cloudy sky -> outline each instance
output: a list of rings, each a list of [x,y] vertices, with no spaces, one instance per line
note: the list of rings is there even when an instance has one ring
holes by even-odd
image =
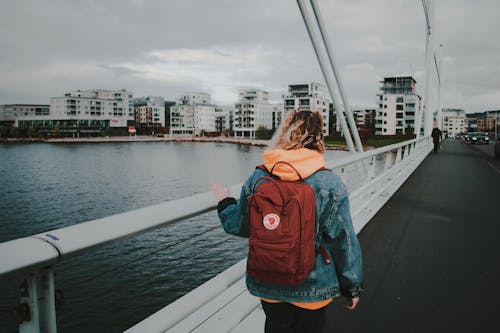
[[[274,101],[278,101],[290,83],[307,82],[325,83],[296,3],[292,0],[40,0],[1,0],[0,5],[0,103],[49,103],[50,98],[75,89],[129,89],[136,97],[151,95],[174,100],[183,92],[202,91],[211,93],[213,102],[229,106],[235,102],[238,89],[257,88],[269,91]],[[425,19],[421,0],[318,0],[334,50],[341,77],[350,105],[363,107],[374,106],[379,83],[384,76],[413,74],[416,79],[418,90],[423,93],[425,58]],[[440,61],[442,82],[441,105],[445,107],[458,107],[473,112],[500,108],[500,19],[500,0],[438,0],[436,6],[436,23],[434,31]]]

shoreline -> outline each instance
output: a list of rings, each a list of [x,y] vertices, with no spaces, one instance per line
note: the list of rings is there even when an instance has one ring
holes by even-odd
[[[221,137],[174,137],[166,136],[162,137],[148,136],[114,136],[110,137],[101,137],[79,138],[52,138],[48,139],[38,138],[18,138],[20,139],[9,138],[3,139],[0,143],[80,143],[114,143],[137,142],[213,142],[237,144],[265,147],[267,144],[268,140],[253,140],[241,138]],[[339,150],[348,151],[347,147],[342,145],[326,145],[326,150]]]

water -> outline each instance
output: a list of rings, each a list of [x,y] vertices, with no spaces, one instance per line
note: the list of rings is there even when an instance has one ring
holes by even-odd
[[[105,144],[0,144],[0,242],[71,225],[203,192],[209,191],[211,182],[217,181],[230,185],[242,182],[255,166],[261,162],[263,148],[221,143],[207,143],[137,142]],[[215,211],[137,236],[105,247],[86,251],[56,265],[56,289],[63,290],[64,305],[57,313],[59,332],[120,332],[155,312],[243,258],[246,254],[246,240],[225,234],[220,226]],[[18,288],[22,280],[21,275],[0,280],[0,332],[15,332],[18,327],[9,319],[8,311],[18,303]],[[327,152],[326,158],[331,159],[336,152]]]

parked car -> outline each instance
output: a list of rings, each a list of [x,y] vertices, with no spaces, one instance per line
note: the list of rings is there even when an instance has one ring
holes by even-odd
[[[482,132],[472,132],[467,134],[466,140],[470,143],[475,144],[489,144],[490,138],[489,140],[489,136],[486,133]]]

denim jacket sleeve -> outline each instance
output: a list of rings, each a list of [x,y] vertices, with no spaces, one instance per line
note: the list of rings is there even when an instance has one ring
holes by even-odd
[[[248,209],[248,198],[251,193],[251,189],[255,173],[247,179],[241,190],[239,202],[238,202],[233,198],[227,198],[219,202],[218,207],[218,215],[226,233],[248,238],[249,234]]]
[[[344,188],[342,195],[337,198],[332,198],[333,202],[331,206],[330,216],[324,226],[325,241],[326,245],[333,257],[333,261],[335,265],[337,276],[339,282],[341,294],[347,297],[357,297],[362,291],[362,259],[360,246],[353,227],[350,211],[347,190]]]

